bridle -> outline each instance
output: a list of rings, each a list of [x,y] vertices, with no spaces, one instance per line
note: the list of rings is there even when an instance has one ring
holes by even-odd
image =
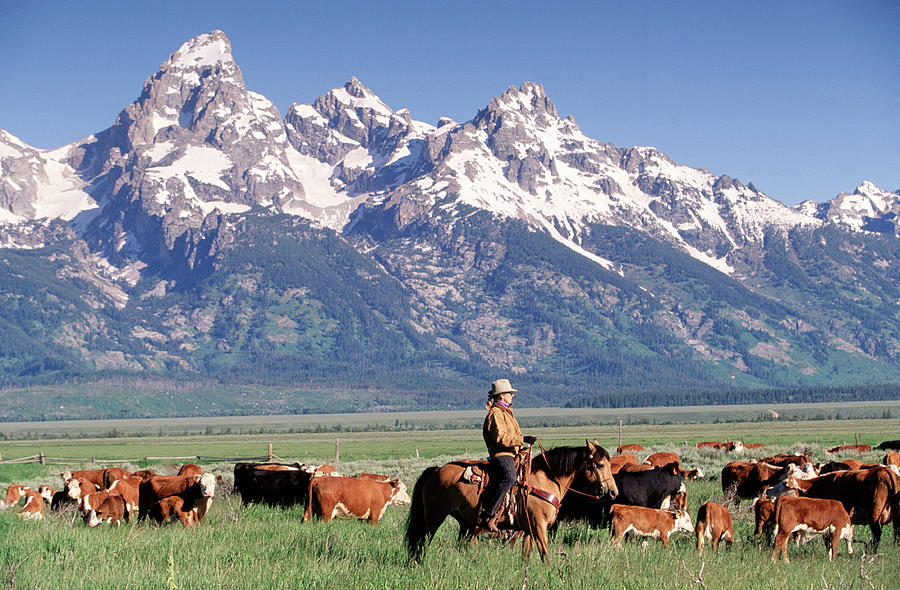
[[[552,473],[552,469],[549,461],[546,456],[545,450],[539,439],[537,443],[545,464],[547,465],[547,470],[550,477],[555,483],[559,484],[556,474]],[[597,479],[603,482],[602,478],[599,475],[600,470],[598,464],[594,459],[596,451],[592,451],[585,461],[589,462],[593,470],[597,475]],[[602,500],[602,496],[586,493],[569,486],[567,493],[575,493],[588,498],[596,500]],[[527,483],[528,493],[532,492],[530,481]]]

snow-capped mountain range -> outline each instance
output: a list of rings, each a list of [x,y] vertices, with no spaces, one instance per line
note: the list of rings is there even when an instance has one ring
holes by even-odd
[[[297,243],[357,269],[329,280],[359,284],[356,326],[387,321],[406,349],[422,348],[523,374],[583,365],[584,375],[619,365],[622,355],[650,355],[666,366],[683,352],[713,371],[698,380],[751,377],[747,384],[825,380],[823,366],[840,367],[844,355],[890,368],[869,375],[900,374],[900,330],[881,326],[896,321],[895,268],[900,195],[863,181],[854,193],[789,207],[737,179],[678,164],[653,147],[621,147],[586,137],[572,117],[561,117],[540,84],[526,82],[491,99],[465,123],[443,118],[433,124],[416,121],[407,109],[394,110],[355,78],[306,104],[291,104],[284,117],[266,97],[247,89],[225,33],[217,30],[186,41],[145,83],[138,99],[120,112],[111,127],[57,149],[38,150],[0,129],[0,247],[45,256],[42,263],[57,265],[54,279],[96,289],[87,305],[96,310],[106,305],[135,313],[135,325],[113,328],[120,316],[81,315],[59,326],[51,341],[96,369],[156,370],[167,365],[190,370],[217,365],[213,355],[250,348],[246,329],[231,333],[233,322],[273,326],[259,342],[305,359],[304,342],[327,347],[302,325],[339,326],[341,311],[324,312],[335,293],[315,295],[326,272],[311,262],[320,278],[293,285],[278,305],[294,309],[275,320],[264,314],[251,322],[252,306],[235,313],[233,292],[219,301],[204,301],[201,293],[189,309],[176,296],[200,278],[230,268],[245,295],[266,282],[259,220],[278,217],[288,235],[270,237],[269,251]],[[369,300],[369,282],[400,285],[406,306],[402,312]],[[309,244],[313,230],[343,241],[322,253]],[[106,324],[106,340],[87,341],[83,334]],[[167,302],[151,319],[143,306],[156,298]],[[247,250],[243,268],[234,264],[234,251]],[[72,241],[66,252],[38,249]],[[14,282],[23,270],[0,266]],[[548,311],[541,306],[555,300],[568,302]],[[857,305],[859,321],[842,315]],[[509,255],[513,247],[528,250],[517,258]],[[507,228],[518,228],[514,247]],[[5,295],[22,303],[14,288]],[[434,339],[424,344],[408,333]],[[15,264],[38,264],[30,257]]]
[[[468,206],[523,220],[604,265],[602,253],[588,253],[579,246],[585,224],[596,223],[634,227],[677,245],[694,257],[726,273],[733,271],[727,257],[745,244],[759,242],[766,227],[788,228],[832,222],[860,230],[894,231],[900,197],[864,181],[853,195],[842,194],[824,203],[803,203],[793,209],[734,179],[679,164],[651,147],[622,148],[586,137],[571,117],[561,118],[540,85],[529,82],[506,91],[463,124],[444,118],[435,126],[414,120],[407,109],[394,111],[355,78],[308,104],[292,104],[283,120],[273,103],[246,88],[224,32],[214,31],[187,41],[148,79],[138,100],[121,111],[113,127],[55,150],[33,149],[5,131],[0,131],[0,220],[7,226],[52,218],[75,221],[77,230],[117,265],[139,260],[162,239],[168,248],[188,230],[199,231],[208,215],[243,213],[255,205],[304,217],[341,232],[369,213],[396,210],[395,223],[402,228],[412,210],[424,215],[439,203],[442,210]],[[7,235],[6,247],[34,246]]]

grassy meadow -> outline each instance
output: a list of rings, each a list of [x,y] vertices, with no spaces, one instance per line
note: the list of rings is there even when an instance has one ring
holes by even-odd
[[[789,548],[790,564],[770,562],[771,549],[751,541],[752,520],[747,501],[731,511],[738,540],[730,550],[697,555],[693,537],[680,532],[666,551],[656,539],[643,549],[640,542],[627,542],[621,551],[610,546],[608,530],[595,530],[582,523],[561,523],[550,541],[551,562],[545,565],[535,553],[529,563],[523,562],[520,543],[511,548],[496,540],[483,540],[473,547],[458,547],[456,522],[445,522],[419,564],[409,563],[402,539],[407,508],[391,506],[376,528],[363,521],[302,522],[302,507],[241,506],[240,498],[231,494],[233,461],[200,461],[205,468],[224,477],[206,522],[190,530],[178,524],[133,523],[89,529],[72,513],[48,514],[44,521],[25,521],[15,516],[16,509],[0,510],[0,583],[15,589],[58,588],[114,589],[119,588],[203,589],[216,588],[461,588],[484,589],[529,588],[720,588],[737,589],[900,588],[900,549],[887,526],[877,555],[864,554],[869,528],[856,526],[853,557],[841,543],[835,563],[828,563],[822,539]],[[40,453],[50,457],[83,458],[84,463],[64,465],[0,464],[0,489],[14,483],[60,485],[58,474],[65,468],[91,467],[90,458],[120,460],[125,467],[151,467],[161,473],[173,473],[179,462],[141,458],[186,456],[233,457],[264,455],[270,442],[277,456],[288,461],[336,463],[342,473],[377,472],[400,476],[410,487],[423,468],[467,456],[480,458],[485,453],[478,429],[379,432],[147,435],[106,438],[9,440],[0,443],[3,460]],[[717,474],[734,456],[693,448],[695,441],[735,439],[765,443],[767,447],[748,455],[758,457],[781,451],[806,450],[817,460],[827,460],[824,449],[845,442],[875,443],[900,437],[900,418],[748,422],[640,424],[623,427],[623,442],[643,444],[649,451],[677,451],[687,467],[701,467],[710,477],[687,484],[692,520],[701,502],[723,500]],[[617,445],[617,426],[574,425],[525,428],[548,448],[596,438],[611,451]],[[882,451],[861,455],[862,460],[881,460]]]

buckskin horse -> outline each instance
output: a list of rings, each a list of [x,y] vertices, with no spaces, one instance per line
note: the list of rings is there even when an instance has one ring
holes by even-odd
[[[520,505],[513,528],[522,531],[524,556],[528,559],[534,542],[544,562],[549,562],[547,528],[556,520],[560,502],[569,490],[575,476],[579,475],[599,493],[614,499],[618,492],[611,472],[609,453],[595,441],[582,447],[572,446],[554,448],[538,455],[532,461],[530,482],[531,492],[524,503],[524,511]],[[459,541],[475,539],[481,486],[463,477],[471,461],[460,461],[427,468],[419,477],[414,486],[410,510],[406,525],[406,543],[410,558],[420,560],[434,535],[448,516],[453,516],[460,525]]]

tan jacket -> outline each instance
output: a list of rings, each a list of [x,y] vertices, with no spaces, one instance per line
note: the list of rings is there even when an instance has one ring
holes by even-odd
[[[483,436],[490,456],[507,455],[515,455],[523,444],[523,435],[511,409],[506,409],[494,404],[490,404],[483,426]]]

